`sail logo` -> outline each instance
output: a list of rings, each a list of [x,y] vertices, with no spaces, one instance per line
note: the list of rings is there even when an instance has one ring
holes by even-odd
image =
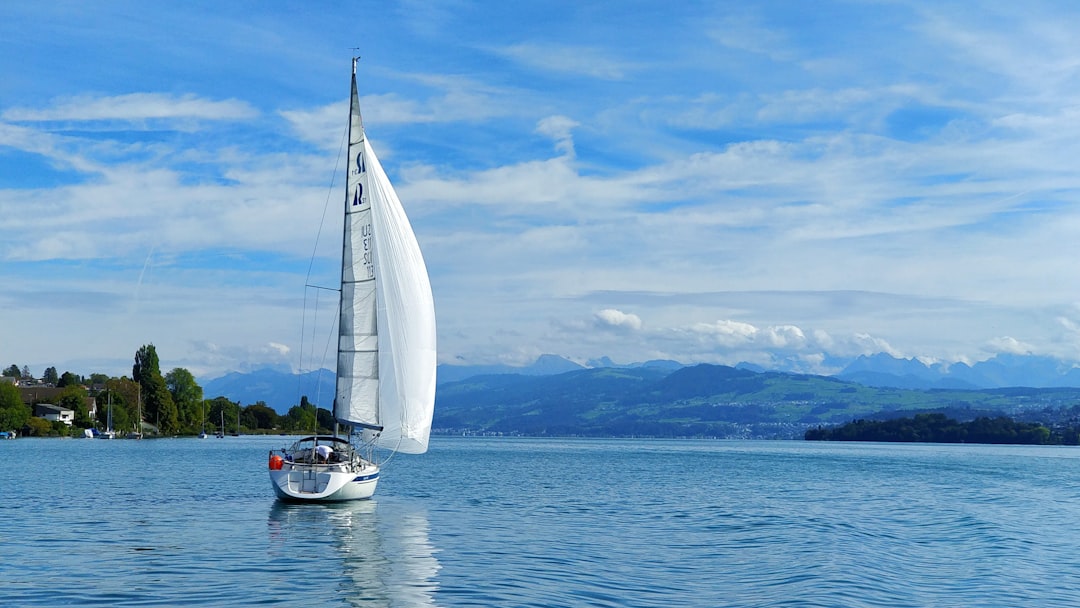
[[[352,171],[352,175],[361,176],[361,181],[357,182],[352,201],[352,207],[359,207],[365,203],[364,188],[364,184],[362,178],[366,171],[366,164],[363,149],[356,156],[354,169]]]
[[[372,240],[372,225],[369,223],[362,226],[361,229],[362,263],[367,272],[367,278],[374,278],[374,264],[371,238]]]

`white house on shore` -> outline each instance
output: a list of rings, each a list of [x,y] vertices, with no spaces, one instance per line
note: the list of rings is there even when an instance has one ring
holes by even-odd
[[[55,405],[42,403],[34,405],[34,416],[44,418],[50,421],[59,421],[69,426],[73,425],[75,413],[75,411],[70,409]]]

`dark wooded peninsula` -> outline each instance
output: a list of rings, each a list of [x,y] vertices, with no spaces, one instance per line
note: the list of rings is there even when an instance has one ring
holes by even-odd
[[[887,420],[870,420],[860,419],[835,427],[818,426],[807,430],[804,436],[806,440],[841,441],[956,443],[1050,445],[1080,445],[1080,429],[1076,426],[1052,429],[1040,423],[1016,421],[1005,416],[993,417],[979,417],[967,422],[960,422],[939,413],[931,413]]]

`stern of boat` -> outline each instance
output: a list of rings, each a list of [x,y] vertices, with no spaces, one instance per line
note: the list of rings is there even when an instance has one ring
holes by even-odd
[[[310,501],[325,502],[354,500],[370,498],[374,494],[379,478],[379,466],[363,460],[339,463],[327,463],[307,462],[283,450],[272,450],[270,454],[269,473],[273,489],[278,498],[290,501],[306,502]]]

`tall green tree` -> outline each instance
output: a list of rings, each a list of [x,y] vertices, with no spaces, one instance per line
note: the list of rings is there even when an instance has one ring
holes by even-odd
[[[334,428],[335,423],[335,419],[331,411],[323,408],[317,408],[316,413],[316,417],[318,425],[321,428],[330,430]]]
[[[113,407],[114,429],[124,431],[136,430],[139,411],[139,402],[141,391],[139,384],[126,377],[114,378],[105,383],[107,390],[113,394]]]
[[[207,411],[208,423],[208,427],[213,428],[217,428],[224,432],[236,428],[237,417],[241,409],[238,402],[234,402],[223,396],[220,396],[213,399],[205,401]],[[225,428],[220,428],[223,422]]]
[[[158,357],[154,344],[146,344],[136,352],[133,368],[133,380],[139,384],[141,388],[144,413],[143,419],[151,422],[157,426],[160,432],[167,434],[175,433],[179,428],[178,413],[160,370]]]
[[[19,369],[18,365],[13,364],[7,368],[3,372],[3,376],[13,377],[17,378],[21,377],[20,369]]]
[[[97,394],[97,412],[96,417],[99,428],[108,429],[110,407],[112,412],[112,429],[126,431],[133,428],[133,418],[128,412],[123,394],[118,389],[124,381],[134,385],[129,379],[111,379],[106,382],[106,389]],[[133,385],[130,392],[134,397],[137,392]]]
[[[147,379],[152,377],[161,375],[159,359],[155,346],[151,343],[143,346],[138,349],[135,356],[132,379],[141,384]]]
[[[203,429],[205,425],[203,402],[203,390],[197,383],[194,377],[186,368],[175,368],[165,375],[165,382],[177,410],[180,426],[186,430],[191,431]]]
[[[47,384],[51,384],[55,386],[59,382],[59,377],[57,371],[55,367],[49,366],[45,371],[42,378],[43,382]]]
[[[24,365],[22,369],[22,378],[25,379],[30,379],[32,378],[31,374],[30,369],[28,366]]]
[[[269,407],[262,401],[256,402],[256,404],[244,407],[241,419],[242,424],[251,429],[276,429],[279,425],[279,416],[276,411]]]
[[[74,426],[82,428],[88,428],[94,425],[88,414],[87,398],[88,396],[87,391],[81,386],[74,384],[66,387],[57,400],[57,405],[73,410],[75,413]]]
[[[23,403],[19,389],[12,384],[0,383],[0,430],[5,431],[20,430],[28,423],[32,413],[31,408]]]
[[[149,411],[150,419],[159,429],[160,433],[171,434],[176,433],[179,429],[178,411],[170,393],[165,383],[164,378],[159,375],[149,383],[149,390],[144,393],[144,403]]]
[[[31,436],[47,436],[53,432],[53,426],[51,422],[43,418],[37,417],[29,417],[24,426],[29,427]]]
[[[59,380],[56,384],[57,387],[64,387],[80,385],[83,382],[81,377],[69,371],[65,371],[61,376]]]
[[[309,402],[306,395],[301,397],[301,403],[290,408],[288,412],[282,417],[281,421],[287,429],[314,432],[318,430],[318,423],[317,408]]]

